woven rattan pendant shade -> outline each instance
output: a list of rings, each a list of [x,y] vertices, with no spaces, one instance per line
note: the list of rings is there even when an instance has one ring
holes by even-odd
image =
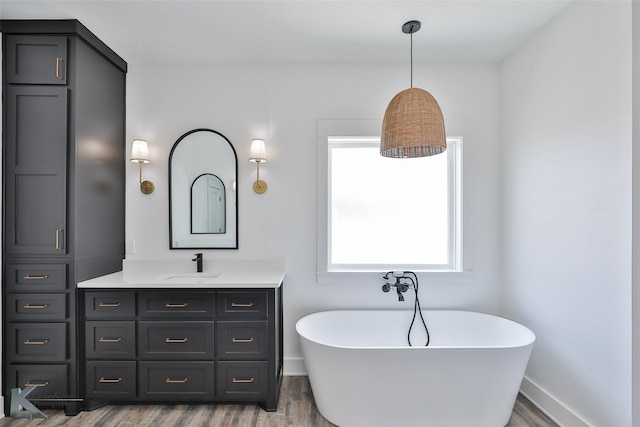
[[[417,32],[421,26],[420,21],[408,21],[402,27],[402,32],[411,35],[411,88],[398,93],[390,102],[385,113],[382,126],[380,150],[381,155],[386,157],[401,158],[421,157],[439,154],[446,150],[446,138],[443,115],[435,98],[428,92],[422,89],[413,87],[413,33]]]
[[[398,93],[390,102],[385,113],[382,126],[380,152],[384,157],[404,158],[429,156],[441,153],[446,150],[446,137],[442,112],[435,98],[428,92],[419,88],[411,88]]]

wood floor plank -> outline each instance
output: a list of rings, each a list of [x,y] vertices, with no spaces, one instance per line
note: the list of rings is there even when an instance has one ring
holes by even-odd
[[[307,377],[288,377],[283,379],[278,410],[274,412],[267,412],[255,405],[208,404],[194,405],[183,404],[169,405],[158,404],[142,405],[110,405],[91,411],[82,412],[72,417],[65,416],[63,411],[50,409],[42,411],[50,418],[32,420],[24,419],[4,418],[0,420],[0,427],[336,427],[321,416],[315,405],[312,392]],[[522,396],[519,396],[509,423],[507,427],[559,427],[543,414]]]

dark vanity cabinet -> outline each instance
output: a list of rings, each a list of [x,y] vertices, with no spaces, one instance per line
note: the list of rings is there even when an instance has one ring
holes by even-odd
[[[3,20],[0,24],[3,43],[3,342],[3,392],[8,409],[12,389],[33,385],[38,386],[29,398],[38,406],[63,406],[69,415],[80,410],[81,392],[78,363],[77,282],[121,270],[124,253],[125,127],[125,86],[126,64],[122,59],[77,21],[25,21]]]
[[[220,290],[212,289],[189,289],[182,291],[152,289],[142,290],[82,290],[81,295],[84,301],[85,373],[85,394],[87,407],[96,406],[106,401],[123,403],[142,402],[256,402],[269,411],[276,411],[282,374],[282,324],[281,287],[264,289]]]

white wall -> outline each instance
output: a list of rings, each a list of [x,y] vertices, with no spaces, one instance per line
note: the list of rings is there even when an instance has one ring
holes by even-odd
[[[191,128],[208,127],[223,133],[234,145],[239,157],[239,250],[205,250],[205,259],[223,260],[235,258],[282,257],[286,259],[287,274],[284,291],[285,327],[285,373],[295,373],[303,370],[294,323],[305,314],[314,311],[343,307],[409,307],[409,303],[402,305],[392,295],[381,292],[381,279],[365,283],[346,282],[336,285],[316,284],[316,166],[317,120],[322,119],[381,119],[387,104],[395,94],[408,86],[408,64],[397,66],[369,64],[259,64],[212,65],[208,64],[141,64],[131,63],[127,79],[127,143],[136,138],[148,139],[153,163],[145,166],[143,178],[154,182],[157,190],[149,196],[138,191],[138,168],[132,163],[127,171],[127,239],[135,239],[136,251],[129,259],[164,258],[190,258],[194,251],[168,249],[168,154],[175,140]],[[432,92],[441,105],[451,134],[465,137],[464,169],[466,232],[469,272],[462,274],[431,274],[421,280],[422,307],[465,308],[488,312],[499,311],[499,237],[500,223],[499,200],[499,87],[497,66],[460,65],[422,67],[416,65],[414,83]],[[247,161],[251,138],[266,139],[268,161],[260,170],[261,178],[267,181],[270,189],[263,195],[254,194],[255,165]]]
[[[502,65],[502,110],[503,270],[503,306],[506,314],[530,327],[538,335],[523,388],[565,425],[614,426],[631,426],[631,35],[631,2],[574,2],[549,24],[511,55]]]
[[[633,76],[633,107],[633,165],[636,165],[633,169],[633,235],[633,297],[632,301],[633,311],[632,331],[633,351],[633,373],[632,377],[633,387],[632,392],[633,426],[640,425],[640,75],[637,71]],[[633,2],[632,6],[633,58],[633,70],[640,70],[640,2]]]

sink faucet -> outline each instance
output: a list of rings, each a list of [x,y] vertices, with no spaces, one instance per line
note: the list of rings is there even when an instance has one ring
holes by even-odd
[[[203,254],[201,253],[196,253],[195,256],[196,257],[191,260],[194,261],[195,261],[197,265],[197,272],[199,273],[203,272]]]

